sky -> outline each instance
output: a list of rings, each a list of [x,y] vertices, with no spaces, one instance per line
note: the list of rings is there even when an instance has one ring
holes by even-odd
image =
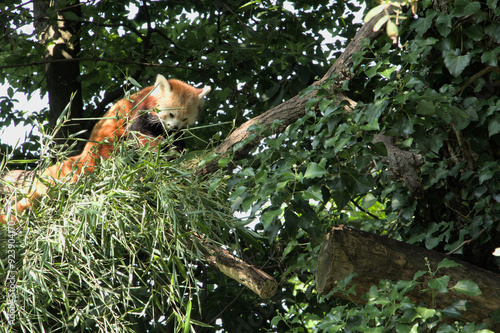
[[[14,109],[28,111],[28,114],[42,109],[48,106],[48,96],[41,97],[39,93],[34,93],[31,99],[28,100],[26,94],[16,92],[13,98],[19,101],[14,103]],[[0,142],[15,146],[19,142],[21,143],[26,141],[26,136],[31,131],[31,127],[28,127],[20,125],[16,127],[12,125],[8,127],[0,127]],[[8,85],[0,85],[0,96],[7,96]],[[39,133],[39,131],[34,127],[34,133]]]

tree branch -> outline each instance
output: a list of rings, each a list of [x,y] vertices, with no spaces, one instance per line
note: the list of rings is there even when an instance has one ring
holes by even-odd
[[[456,319],[468,322],[487,322],[493,324],[492,331],[500,331],[500,323],[493,323],[489,315],[497,309],[500,302],[500,276],[467,263],[456,260],[446,255],[375,234],[350,228],[341,225],[335,227],[325,237],[320,250],[316,275],[316,283],[318,292],[322,294],[328,294],[337,283],[353,272],[358,274],[351,280],[357,294],[347,296],[342,293],[335,293],[334,297],[364,303],[360,296],[367,293],[372,285],[378,285],[381,278],[393,281],[406,280],[412,280],[414,275],[418,271],[428,271],[426,257],[431,269],[435,271],[442,260],[447,258],[460,264],[460,266],[440,269],[434,278],[446,275],[450,277],[448,287],[454,287],[459,280],[471,280],[477,283],[482,293],[476,297],[457,293],[452,289],[445,293],[436,293],[434,301],[432,293],[421,291],[427,287],[431,277],[427,274],[418,279],[423,282],[413,290],[408,293],[409,298],[415,301],[424,303],[430,306],[435,303],[437,307],[443,309],[451,305],[458,298],[466,300],[472,307],[467,306],[467,310],[462,312],[462,317]]]
[[[316,90],[301,98],[300,94],[254,118],[249,120],[243,124],[224,140],[224,141],[215,151],[220,157],[234,153],[233,160],[238,160],[244,158],[254,147],[258,146],[263,137],[248,130],[251,126],[257,124],[274,134],[283,132],[286,127],[305,115],[305,105],[308,100],[316,95]],[[311,86],[319,87],[335,74],[338,75],[338,79],[339,85],[353,75],[349,70],[353,63],[352,56],[354,53],[362,50],[362,43],[364,39],[372,39],[378,36],[381,32],[374,32],[373,27],[378,20],[384,14],[381,13],[360,29],[341,55],[322,78],[318,81],[314,82]],[[202,176],[213,172],[219,168],[218,163],[219,158],[214,160],[206,164],[196,172]],[[234,149],[235,145],[248,139],[252,134],[257,135],[252,139],[247,141],[245,145],[237,150]],[[350,99],[340,93],[336,93],[336,97],[341,101]],[[280,121],[280,125],[272,130],[272,124],[276,121]]]
[[[272,277],[263,271],[255,267],[232,255],[228,250],[224,249],[199,235],[195,234],[196,239],[202,246],[204,252],[205,258],[210,265],[217,268],[224,274],[240,283],[253,291],[262,298],[265,299],[272,297],[276,292],[278,285],[277,281]]]
[[[187,69],[195,71],[202,71],[198,69],[187,66],[173,65],[163,64],[159,64],[143,62],[115,59],[110,59],[94,57],[80,57],[82,58],[61,59],[47,60],[39,61],[28,63],[21,64],[3,65],[0,66],[0,69],[7,68],[14,68],[34,66],[44,65],[52,63],[69,62],[79,62],[83,61],[106,62],[124,64],[130,64],[142,66],[157,67],[174,68],[178,68]]]

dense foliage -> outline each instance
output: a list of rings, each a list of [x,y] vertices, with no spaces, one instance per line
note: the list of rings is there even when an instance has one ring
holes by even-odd
[[[82,83],[85,117],[99,117],[106,111],[98,105],[106,94],[119,91],[115,98],[123,96],[124,90],[133,87],[126,82],[129,76],[146,86],[152,83],[157,73],[162,73],[168,78],[178,78],[196,85],[211,85],[217,89],[217,98],[210,98],[200,124],[219,123],[217,127],[205,129],[196,135],[206,140],[199,142],[194,140],[193,145],[204,147],[213,135],[224,138],[231,129],[233,121],[239,124],[300,91],[318,75],[322,75],[327,65],[324,40],[319,31],[337,26],[350,26],[353,14],[339,20],[346,10],[343,3],[327,5],[328,0],[310,4],[296,3],[297,14],[284,9],[281,4],[266,3],[244,6],[245,1],[215,2],[184,1],[166,6],[164,2],[153,1],[139,2],[91,1],[80,3],[82,14],[79,39],[81,76],[76,79]],[[20,1],[9,1],[2,4],[1,30],[2,40],[0,82],[9,84],[12,88],[11,92],[18,91],[30,94],[39,89],[46,94],[43,57],[45,46],[37,42],[37,31],[29,28],[35,22],[31,9]],[[9,96],[3,96],[0,122],[6,126],[23,122],[33,123],[34,118],[25,119],[23,110],[15,110]],[[34,116],[43,124],[47,116],[48,108],[41,107],[40,113]],[[19,150],[22,155],[37,148],[27,144]],[[346,37],[352,36],[355,30],[352,26],[349,30],[338,29]],[[56,10],[50,8],[49,19],[55,20]],[[63,8],[67,1],[56,1],[56,8]],[[77,20],[73,15],[67,14],[69,20]]]
[[[486,324],[456,322],[467,307],[462,301],[444,310],[437,304],[418,304],[404,295],[418,284],[420,275],[435,273],[439,266],[415,273],[414,281],[382,281],[363,296],[367,304],[343,301],[316,293],[314,278],[320,241],[333,225],[344,224],[451,255],[497,273],[500,263],[491,254],[500,243],[500,101],[499,96],[500,10],[497,1],[418,2],[418,18],[408,11],[406,20],[399,22],[399,45],[386,36],[367,42],[363,51],[355,55],[350,79],[339,86],[333,78],[320,87],[305,88],[324,73],[358,29],[349,10],[356,10],[356,4],[319,1],[289,1],[294,10],[285,9],[282,1],[188,1],[165,5],[161,1],[127,2],[99,1],[82,4],[80,39],[82,88],[87,116],[95,117],[93,110],[106,92],[121,88],[129,76],[146,85],[159,72],[194,83],[212,84],[215,89],[209,96],[207,109],[200,121],[201,126],[188,143],[192,150],[216,146],[236,126],[302,91],[301,96],[317,88],[316,97],[307,102],[306,115],[278,135],[269,136],[230,173],[197,178],[184,170],[194,163],[187,159],[168,163],[151,156],[128,157],[126,152],[106,164],[93,180],[66,187],[62,194],[73,201],[58,200],[28,215],[30,230],[19,232],[17,253],[19,272],[17,297],[24,299],[26,314],[31,320],[25,330],[71,325],[76,330],[114,330],[114,325],[134,330],[139,326],[148,331],[172,325],[189,331],[188,316],[194,325],[205,323],[214,327],[193,326],[197,331],[348,332],[429,332],[472,332],[487,328]],[[39,56],[45,47],[19,29],[33,14],[17,0],[2,4],[2,44],[11,43],[9,51],[0,51],[0,78],[16,89],[29,93],[45,88]],[[206,266],[183,239],[195,230],[232,248],[238,255],[281,281],[277,295],[264,301],[234,281]],[[389,170],[384,145],[372,143],[375,134],[390,136],[398,147],[421,156],[423,163],[418,172],[424,189],[421,196],[412,196],[405,184]],[[1,97],[3,124],[35,120],[24,118],[21,110],[14,110],[9,96]],[[429,284],[428,293],[445,293],[451,289],[442,278]],[[340,90],[357,104],[349,111],[333,97]],[[346,39],[325,46],[322,29]],[[32,143],[16,150],[17,157],[41,148]],[[101,283],[88,284],[79,269],[85,268],[85,276],[104,277]],[[352,293],[348,277],[338,285],[338,292]],[[227,210],[249,218],[233,223]],[[464,288],[469,295],[478,292],[472,283]],[[189,211],[190,202],[208,204]],[[133,3],[140,10],[134,15],[127,15]],[[171,234],[176,217],[181,230]],[[103,303],[108,295],[118,307]],[[34,117],[43,123],[44,111]],[[53,222],[35,228],[41,220]],[[31,304],[40,309],[38,313],[29,308]],[[500,322],[499,312],[491,317]],[[246,229],[240,226],[254,220]],[[257,126],[252,129],[267,134]]]

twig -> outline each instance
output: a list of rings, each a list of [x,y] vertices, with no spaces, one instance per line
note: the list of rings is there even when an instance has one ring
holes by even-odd
[[[356,208],[357,208],[366,214],[370,216],[375,219],[380,219],[380,218],[372,213],[371,213],[360,206],[358,203],[351,199],[350,201],[354,204]]]
[[[13,68],[33,66],[44,65],[44,64],[61,62],[88,61],[101,62],[99,61],[105,62],[127,64],[131,64],[143,66],[158,67],[176,68],[187,69],[194,71],[201,71],[203,70],[188,66],[171,65],[165,64],[158,64],[143,62],[132,61],[128,60],[110,59],[94,57],[83,57],[81,58],[59,59],[39,61],[28,63],[20,64],[4,65],[0,66],[0,69],[7,68]]]
[[[486,231],[486,229],[483,229],[478,235],[476,238],[472,238],[464,241],[454,249],[451,251],[446,253],[446,255],[450,255],[454,253],[467,244],[472,242],[476,240],[482,233]]]

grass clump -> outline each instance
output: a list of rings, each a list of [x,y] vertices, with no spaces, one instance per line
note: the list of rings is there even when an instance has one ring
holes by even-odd
[[[206,239],[220,244],[227,243],[232,233],[245,231],[235,229],[228,205],[224,182],[215,175],[201,179],[179,159],[170,161],[163,153],[146,148],[136,149],[127,144],[117,145],[115,157],[101,163],[94,174],[82,176],[76,183],[57,186],[39,205],[23,217],[23,226],[17,229],[5,228],[1,231],[2,244],[2,281],[15,277],[13,288],[1,286],[5,294],[12,290],[12,297],[1,297],[2,330],[30,332],[151,332],[157,330],[190,331],[194,325],[205,325],[193,319],[193,313],[200,311],[197,299],[200,287],[196,270],[203,258],[203,246],[193,235],[202,235]],[[8,238],[12,238],[14,243],[15,270],[7,262]],[[13,303],[15,307],[14,320],[7,323],[8,308]]]

